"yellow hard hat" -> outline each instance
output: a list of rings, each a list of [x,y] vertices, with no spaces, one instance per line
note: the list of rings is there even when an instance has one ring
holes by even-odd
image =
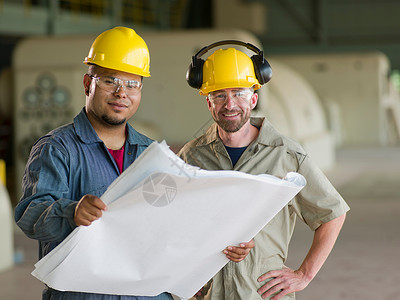
[[[150,77],[150,57],[148,48],[145,42],[133,29],[119,26],[104,32],[97,37],[90,48],[88,56],[84,60],[84,64],[94,64],[103,67],[139,75],[146,77]]]
[[[248,88],[253,87],[255,91],[261,87],[261,85],[256,76],[251,58],[242,52],[233,48],[229,48],[227,49],[218,49],[205,60],[203,67],[203,81],[200,90],[200,95],[208,95],[209,92],[227,88]]]

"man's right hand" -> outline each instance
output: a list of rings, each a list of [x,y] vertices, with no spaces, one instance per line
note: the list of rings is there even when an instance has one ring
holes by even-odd
[[[93,195],[84,195],[80,200],[76,206],[74,216],[74,220],[77,226],[83,225],[84,226],[88,226],[94,221],[98,219],[102,216],[102,212],[106,210],[107,208],[106,204],[99,198]]]
[[[223,252],[226,256],[229,259],[237,263],[243,260],[248,255],[252,248],[254,248],[255,244],[255,243],[253,239],[246,243],[241,243],[238,247],[232,246],[228,246]]]

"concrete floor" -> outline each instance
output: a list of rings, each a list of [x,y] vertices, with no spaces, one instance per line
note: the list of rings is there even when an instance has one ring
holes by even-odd
[[[347,216],[347,220],[331,255],[317,276],[304,291],[297,293],[297,300],[338,300],[400,299],[400,261],[398,257],[400,252],[400,146],[391,148],[357,149],[339,150],[337,157],[337,165],[331,170],[325,173],[350,205],[351,209]],[[28,300],[41,299],[42,284],[30,275],[37,256],[37,243],[26,238],[20,233],[15,234],[15,245],[17,252],[24,255],[24,261],[11,269],[0,273],[0,300]],[[290,248],[289,259],[286,264],[290,267],[294,268],[298,267],[305,255],[311,242],[312,235],[308,228],[302,224],[298,224]]]

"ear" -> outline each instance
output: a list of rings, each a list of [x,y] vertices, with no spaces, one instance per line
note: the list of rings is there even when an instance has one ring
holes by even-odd
[[[90,91],[91,77],[87,74],[85,74],[83,80],[84,89],[86,97],[87,96],[89,96]]]
[[[209,99],[207,95],[206,99],[209,111],[210,110],[211,112],[212,105],[211,101]]]
[[[258,95],[257,93],[253,93],[253,94],[250,100],[251,109],[254,109],[256,107],[258,100]]]

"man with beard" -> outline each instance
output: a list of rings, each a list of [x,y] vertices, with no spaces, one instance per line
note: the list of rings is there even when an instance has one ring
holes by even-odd
[[[208,287],[212,286],[209,295],[211,300],[219,299],[294,299],[294,292],[303,290],[315,276],[324,263],[332,249],[344,222],[346,213],[349,209],[346,203],[324,175],[299,144],[282,135],[264,118],[254,118],[250,116],[258,101],[258,95],[253,92],[269,81],[272,75],[271,67],[263,56],[263,52],[253,45],[237,41],[220,41],[201,49],[193,58],[186,77],[190,86],[200,90],[200,94],[206,96],[208,108],[215,122],[203,135],[187,143],[178,154],[188,163],[209,170],[236,170],[256,175],[266,173],[282,178],[289,172],[298,172],[307,179],[307,186],[281,210],[254,238],[255,246],[244,260],[236,264],[229,262],[202,291],[204,296]],[[296,215],[314,231],[314,239],[307,255],[298,269],[292,269],[284,266],[288,251],[288,247],[294,228]],[[204,62],[200,57],[211,49],[226,44],[234,44],[243,46],[257,53],[251,57],[233,48],[215,50]]]
[[[132,29],[124,27],[116,27],[100,34],[91,46],[89,54],[84,61],[89,67],[83,78],[83,86],[86,97],[86,105],[71,123],[56,129],[42,137],[33,145],[25,171],[23,182],[23,195],[15,210],[15,221],[27,236],[39,241],[39,260],[61,243],[77,226],[87,226],[100,217],[107,208],[100,198],[110,184],[151,144],[152,140],[134,130],[127,122],[137,111],[141,98],[141,91],[143,84],[143,77],[149,77],[150,58],[147,46],[143,39]],[[105,300],[120,299],[172,299],[171,295],[164,293],[155,297],[144,297],[109,295],[54,290],[46,286],[43,292],[43,299]]]

